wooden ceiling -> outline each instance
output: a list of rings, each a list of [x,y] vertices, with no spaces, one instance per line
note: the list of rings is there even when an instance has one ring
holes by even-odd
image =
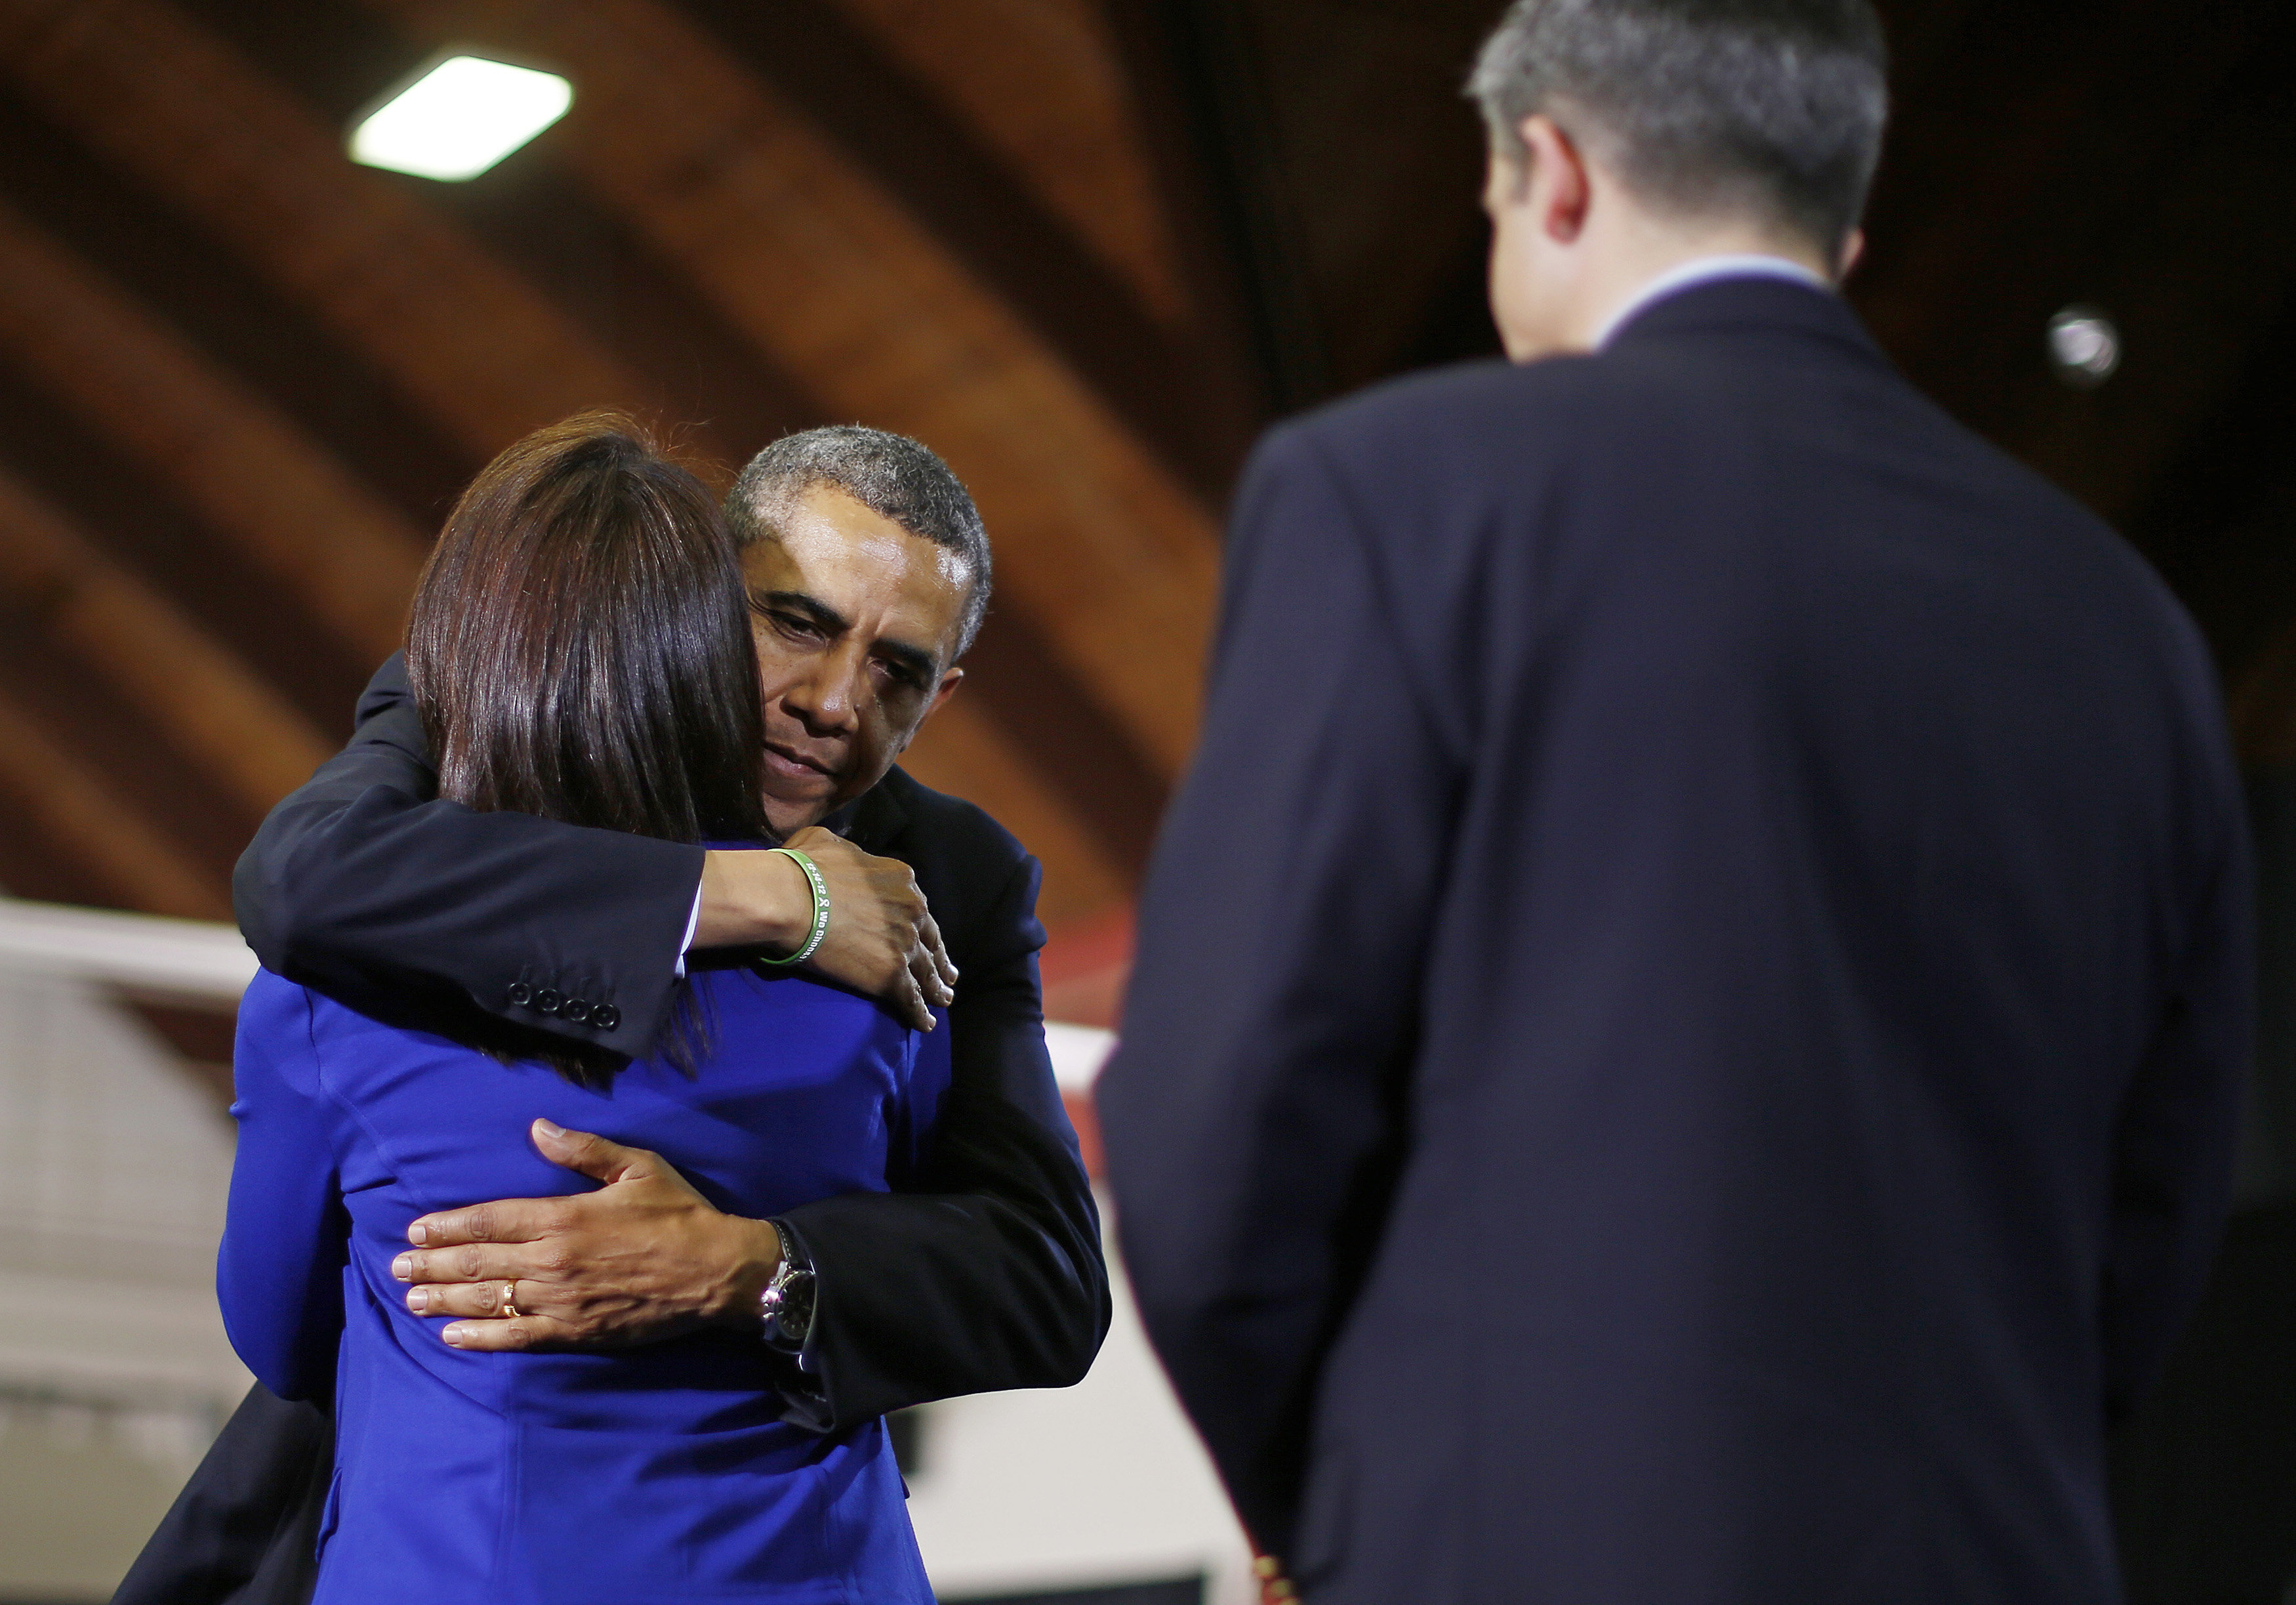
[[[922,436],[972,485],[998,548],[1000,592],[965,688],[914,750],[920,778],[980,801],[1045,859],[1046,915],[1098,931],[1128,900],[1192,737],[1226,491],[1254,432],[1274,416],[1409,366],[1492,350],[1480,291],[1480,133],[1456,88],[1493,0],[0,0],[0,882],[20,895],[224,918],[229,867],[261,812],[340,740],[364,676],[395,644],[423,546],[456,490],[492,453],[529,429],[587,406],[619,402],[672,423],[727,470],[786,430],[853,418]],[[2252,752],[2296,758],[2296,459],[2284,389],[2296,246],[2296,128],[2284,107],[2296,54],[2285,10],[2222,2],[1892,1],[1899,109],[1855,298],[1892,354],[1946,405],[2120,523],[2194,606],[2237,684]],[[578,87],[566,120],[476,182],[443,185],[353,167],[341,141],[355,113],[449,45],[555,67]],[[2095,392],[2060,384],[2043,358],[2046,319],[2073,300],[2104,306],[2128,336],[2124,369]]]

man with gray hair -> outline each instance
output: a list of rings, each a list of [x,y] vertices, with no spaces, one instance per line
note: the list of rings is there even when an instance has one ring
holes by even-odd
[[[655,1153],[537,1121],[533,1143],[567,1172],[565,1196],[449,1208],[414,1221],[395,1271],[441,1343],[471,1351],[624,1346],[709,1327],[752,1343],[758,1382],[784,1420],[827,1436],[870,1430],[883,1413],[948,1395],[1075,1383],[1093,1362],[1111,1309],[1093,1198],[1046,1053],[1037,978],[1037,860],[980,808],[916,783],[894,761],[957,686],[988,599],[992,561],[981,519],[957,476],[922,442],[857,425],[791,435],[763,450],[741,475],[726,507],[747,582],[764,699],[766,813],[777,835],[813,858],[829,892],[827,931],[808,965],[923,1027],[951,1032],[952,1079],[925,1160],[892,1189],[817,1199],[766,1222],[719,1212]],[[234,885],[240,922],[266,967],[359,1006],[454,1036],[473,1025],[645,1054],[671,1011],[688,951],[754,947],[783,953],[808,940],[816,910],[809,880],[783,855],[693,846],[443,802],[399,658],[368,687],[352,744],[274,811],[242,859]],[[119,1605],[297,1605],[309,1598],[332,1450],[324,1404],[283,1402],[256,1388],[121,1587]]]
[[[1839,296],[1885,115],[1883,45],[1867,0],[1521,0],[1488,42],[1471,85],[1490,129],[1491,304],[1511,358],[1406,380],[1282,426],[1259,447],[1237,498],[1202,745],[1151,868],[1122,1046],[1097,1093],[1129,1273],[1148,1327],[1267,1560],[1272,1593],[1327,1604],[2105,1604],[2120,1597],[2103,1485],[2103,1432],[2148,1381],[2198,1288],[2226,1207],[2250,1011],[2248,875],[2240,799],[2208,653],[2156,576],[2092,515],[1930,407],[1890,368]]]
[[[949,658],[958,661],[970,650],[986,614],[993,582],[993,556],[985,528],[969,492],[931,449],[913,438],[857,424],[819,427],[786,436],[758,452],[738,475],[725,501],[726,521],[737,544],[746,551],[762,540],[775,539],[800,515],[809,497],[824,489],[835,491],[904,531],[933,542],[953,556],[941,561],[952,576],[961,575],[964,604]]]

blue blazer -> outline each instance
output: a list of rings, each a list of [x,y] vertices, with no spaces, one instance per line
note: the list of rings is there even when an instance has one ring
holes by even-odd
[[[918,1165],[950,1074],[947,1029],[921,1036],[867,1001],[813,981],[739,967],[696,968],[693,992],[715,1027],[710,1051],[692,1076],[652,1058],[635,1062],[604,1091],[585,1091],[537,1063],[504,1065],[446,1037],[382,1023],[265,970],[242,1001],[235,1066],[241,1134],[217,1282],[227,1329],[241,1356],[268,1387],[287,1397],[333,1398],[340,1430],[315,1605],[402,1600],[414,1588],[440,1605],[608,1605],[714,1601],[931,1602],[882,1420],[823,1436],[786,1423],[758,1341],[716,1331],[613,1354],[463,1354],[439,1339],[440,1322],[412,1317],[390,1269],[416,1215],[497,1198],[572,1194],[594,1184],[539,1157],[527,1134],[536,1116],[661,1152],[718,1207],[759,1218],[832,1195],[886,1189]]]

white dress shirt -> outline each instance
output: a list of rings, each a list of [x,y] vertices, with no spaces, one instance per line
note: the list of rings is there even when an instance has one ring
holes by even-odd
[[[686,975],[686,957],[693,947],[703,897],[702,890],[698,885],[685,934],[676,963],[675,974],[682,980]]]

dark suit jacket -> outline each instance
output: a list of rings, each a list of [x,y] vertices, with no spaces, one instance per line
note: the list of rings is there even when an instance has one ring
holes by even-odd
[[[789,1394],[789,1418],[824,1432],[939,1396],[1075,1383],[1091,1365],[1110,1315],[1095,1206],[1043,1041],[1037,955],[1045,937],[1034,912],[1040,868],[1018,842],[975,806],[926,788],[897,769],[835,822],[857,846],[911,865],[962,975],[949,1020],[954,1077],[925,1176],[917,1190],[827,1199],[778,1216],[819,1272],[808,1391]],[[367,687],[352,744],[275,810],[238,865],[234,891],[242,926],[266,967],[373,1012],[460,1028],[475,1021],[560,1032],[637,1054],[666,1017],[702,860],[701,849],[506,813],[480,814],[442,801],[396,656]],[[328,1429],[275,1401],[252,1400],[198,1472],[118,1597],[121,1601],[293,1601],[308,1595],[308,1575],[271,1591],[234,1593],[254,1576],[282,1514],[270,1506]],[[548,1018],[512,1000],[548,987],[615,1010],[611,1027]]]
[[[1394,384],[1280,429],[1259,449],[1237,505],[1202,749],[1155,857],[1121,1049],[1098,1091],[1128,1268],[1150,1329],[1252,1529],[1289,1563],[1312,1603],[2108,1601],[2118,1597],[2101,1462],[2104,1426],[2150,1377],[2201,1280],[2224,1212],[2251,1007],[2249,877],[2238,793],[2206,651],[2155,576],[2098,521],[1914,393],[1833,297],[1775,280],[1693,288],[1643,311],[1600,356],[1453,369]]]

